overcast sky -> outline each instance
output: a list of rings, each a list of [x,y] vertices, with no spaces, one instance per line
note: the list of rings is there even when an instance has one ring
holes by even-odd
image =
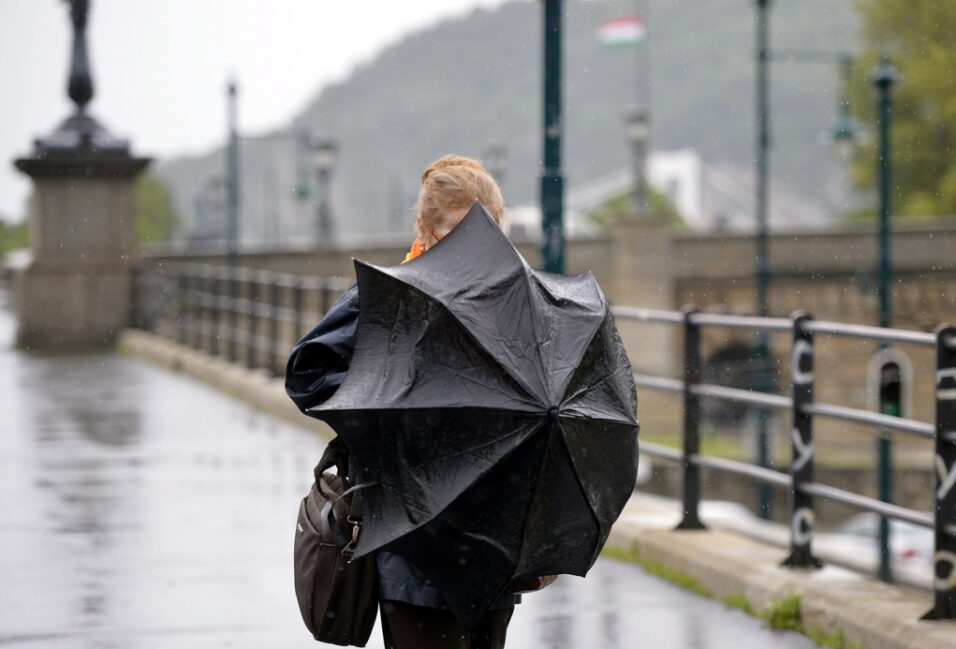
[[[206,150],[225,137],[224,85],[227,75],[234,71],[240,80],[241,104],[240,127],[247,133],[279,126],[294,116],[323,84],[345,77],[355,64],[366,60],[407,32],[420,29],[443,18],[463,14],[477,6],[494,7],[505,0],[385,0],[350,2],[315,0],[92,0],[88,39],[96,93],[90,111],[115,134],[131,138],[136,153],[159,157]],[[0,207],[0,217],[20,219],[29,187],[27,178],[12,168],[12,158],[28,153],[34,137],[50,132],[72,109],[65,92],[70,44],[68,4],[62,0],[0,0]]]

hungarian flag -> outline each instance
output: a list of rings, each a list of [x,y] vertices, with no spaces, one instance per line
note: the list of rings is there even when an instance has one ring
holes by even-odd
[[[638,44],[646,38],[646,24],[640,16],[631,15],[612,18],[604,21],[598,31],[598,36],[601,43],[609,47],[626,47]]]

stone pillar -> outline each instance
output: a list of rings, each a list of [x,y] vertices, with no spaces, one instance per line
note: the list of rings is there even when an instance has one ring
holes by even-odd
[[[110,346],[129,317],[132,267],[137,257],[138,244],[133,221],[135,177],[146,168],[150,160],[131,156],[128,142],[113,137],[85,111],[93,93],[84,39],[88,2],[74,0],[71,4],[74,42],[69,91],[77,110],[50,135],[36,140],[31,154],[15,161],[16,167],[33,179],[34,191],[29,214],[33,261],[14,278],[15,304],[19,322],[18,343],[23,348],[74,350]]]
[[[672,226],[661,217],[648,210],[639,218],[622,219],[611,225],[611,231],[615,281],[605,291],[615,304],[653,309],[674,310],[682,306],[674,304],[675,282],[672,271]],[[675,353],[680,351],[678,343],[680,330],[672,326],[656,325],[631,325],[621,331],[629,350],[641,361],[635,363],[645,371],[670,376],[679,376],[679,363],[675,363]]]

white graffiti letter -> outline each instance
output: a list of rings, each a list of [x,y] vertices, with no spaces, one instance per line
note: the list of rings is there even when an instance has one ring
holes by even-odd
[[[814,451],[813,442],[804,443],[800,431],[796,428],[792,428],[791,436],[793,447],[797,452],[797,457],[792,464],[792,472],[797,472],[812,459]]]
[[[947,467],[944,459],[941,455],[937,454],[936,459],[936,468],[940,484],[937,493],[937,499],[942,500],[945,498],[956,483],[956,462],[952,468]]]
[[[814,519],[814,514],[812,510],[806,507],[796,509],[791,520],[791,525],[794,545],[801,546],[807,545],[811,539],[812,530]]]
[[[940,400],[956,400],[956,389],[943,389],[942,386],[943,382],[947,377],[956,381],[956,368],[948,368],[946,369],[938,370],[936,373],[937,385],[937,398]]]
[[[804,372],[800,370],[800,359],[804,356],[811,356],[813,351],[812,347],[808,341],[804,339],[798,339],[794,344],[792,350],[791,362],[792,370],[792,380],[794,384],[803,384],[812,383],[814,376],[813,371]]]
[[[956,587],[956,553],[941,550],[935,553],[935,561],[937,564],[944,563],[949,565],[949,569],[948,576],[944,578],[937,576],[934,581],[934,588],[937,590],[950,590]],[[936,573],[939,574],[938,568]]]

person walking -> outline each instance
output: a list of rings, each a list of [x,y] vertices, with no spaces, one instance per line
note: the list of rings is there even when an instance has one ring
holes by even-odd
[[[504,647],[508,625],[523,592],[537,590],[552,582],[555,577],[535,578],[513,585],[494,602],[489,611],[470,629],[464,630],[450,610],[442,593],[423,573],[420,568],[398,554],[383,550],[376,553],[382,631],[386,649],[500,649]],[[426,253],[459,224],[477,200],[500,227],[504,216],[504,203],[499,186],[479,161],[448,154],[434,162],[423,172],[415,213],[416,238],[406,257],[405,262]],[[328,400],[343,382],[355,348],[360,298],[356,285],[342,295],[319,324],[295,345],[287,365],[286,392],[303,412]]]

